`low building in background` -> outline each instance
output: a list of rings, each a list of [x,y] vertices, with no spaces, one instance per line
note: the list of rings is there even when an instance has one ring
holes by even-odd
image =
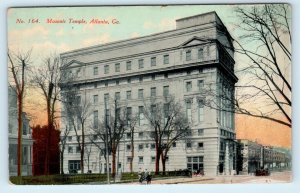
[[[238,139],[237,158],[237,166],[239,174],[248,174],[255,173],[259,169],[267,169],[270,171],[276,171],[283,170],[291,168],[291,154],[290,150],[284,148],[280,148],[271,146],[264,146],[256,142],[245,139]]]
[[[8,92],[9,118],[9,127],[8,125],[9,131],[9,175],[12,176],[16,176],[17,174],[17,155],[18,133],[18,129],[17,106],[17,98],[15,89],[11,87],[8,88]],[[26,113],[24,111],[22,114],[22,123],[23,127],[22,140],[22,175],[32,175],[32,148],[33,142],[31,134],[31,129],[29,125],[29,119]]]

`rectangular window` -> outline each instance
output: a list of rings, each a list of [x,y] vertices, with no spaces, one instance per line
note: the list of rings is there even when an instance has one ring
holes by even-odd
[[[169,117],[169,104],[164,104],[163,109],[164,107],[163,111],[164,109],[164,123],[166,124]]]
[[[203,142],[199,142],[198,144],[198,148],[203,149]]]
[[[163,63],[165,64],[169,64],[169,55],[164,55],[163,58]]]
[[[169,86],[164,86],[163,89],[163,95],[164,97],[168,97],[169,95]]]
[[[143,82],[143,77],[141,75],[139,78],[139,82]]]
[[[127,61],[126,64],[126,70],[131,70],[131,61]]]
[[[126,150],[129,151],[131,150],[131,145],[129,144],[126,145]]]
[[[156,97],[156,87],[152,87],[151,90],[151,97]]]
[[[93,135],[93,140],[97,140],[98,138],[98,136],[97,135]]]
[[[143,146],[144,148],[143,144],[139,144],[138,146],[138,150],[141,151],[143,151]]]
[[[138,99],[143,99],[143,89],[139,89],[138,92]]]
[[[120,101],[121,98],[120,93],[121,92],[115,92],[115,100]]]
[[[144,59],[140,59],[138,60],[139,68],[140,69],[144,68]]]
[[[155,148],[155,144],[153,142],[150,147],[153,151]]]
[[[172,145],[172,147],[176,147],[176,142],[173,142]]]
[[[139,132],[138,136],[140,137],[138,138],[143,138],[143,132]]]
[[[107,94],[104,94],[104,103],[106,103],[106,105],[109,101],[109,93],[105,93]]]
[[[127,163],[130,163],[132,159],[132,157],[127,157]]]
[[[198,136],[203,136],[204,132],[204,130],[202,129],[198,129]]]
[[[68,163],[69,173],[75,173],[76,170],[76,174],[79,169],[80,171],[80,160],[69,160]]]
[[[143,163],[143,156],[139,156],[139,163]]]
[[[126,132],[126,137],[127,139],[131,139],[131,133],[129,131],[127,134]]]
[[[201,90],[202,88],[203,90],[204,85],[204,81],[202,80],[198,80],[198,88],[200,92]]]
[[[190,61],[191,59],[191,50],[187,50],[189,51],[186,51],[186,61]]]
[[[204,101],[203,100],[199,100],[198,103],[198,121],[201,122],[204,120]]]
[[[72,136],[68,136],[68,141],[72,141]]]
[[[119,80],[116,80],[116,85],[119,85]]]
[[[120,72],[120,63],[116,63],[115,66],[115,72]]]
[[[186,82],[186,90],[187,92],[191,92],[192,90],[192,83],[193,82],[190,81]]]
[[[126,112],[126,116],[127,124],[130,125],[130,121],[132,116],[132,107],[127,107]]]
[[[93,98],[94,104],[98,104],[98,95],[93,95]]]
[[[155,161],[155,156],[151,156],[151,162],[154,163]]]
[[[76,146],[76,153],[80,153],[80,147],[78,146]]]
[[[131,91],[127,91],[126,94],[127,101],[128,100],[132,99],[131,98]]]
[[[154,82],[155,79],[155,75],[152,75],[151,78]]]
[[[93,73],[94,75],[98,75],[98,67],[94,67],[93,69]]]
[[[93,113],[93,120],[94,128],[97,128],[98,126],[98,112],[96,109]]]
[[[139,125],[143,125],[144,123],[144,107],[143,106],[139,106],[138,110],[139,108]]]
[[[131,83],[131,79],[129,77],[127,80],[128,85],[129,84]]]
[[[191,142],[187,142],[186,145],[187,148],[191,148],[192,147],[192,143]]]
[[[204,59],[203,54],[203,48],[199,48],[198,51],[198,59],[203,60]]]
[[[74,147],[70,146],[68,148],[68,153],[73,153],[73,148]]]
[[[152,57],[151,60],[151,66],[156,66],[156,57]]]
[[[188,119],[189,123],[190,122],[192,121],[191,106],[191,101],[189,100],[187,101],[186,102],[186,115]]]
[[[108,74],[109,72],[109,65],[105,65],[104,68],[104,74]]]

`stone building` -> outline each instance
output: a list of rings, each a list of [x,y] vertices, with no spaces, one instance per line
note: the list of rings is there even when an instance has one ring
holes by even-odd
[[[238,81],[234,73],[234,48],[232,44],[232,38],[215,11],[203,14],[197,15],[176,20],[176,29],[141,37],[123,40],[96,46],[88,47],[60,54],[63,65],[63,71],[72,74],[76,74],[76,79],[71,83],[80,90],[80,100],[92,101],[93,107],[89,121],[91,123],[104,118],[105,104],[106,100],[118,99],[121,103],[131,108],[132,113],[138,113],[140,118],[135,135],[135,154],[133,168],[135,172],[140,168],[154,171],[155,149],[155,144],[148,134],[150,130],[146,120],[142,115],[144,102],[154,97],[159,100],[168,95],[174,96],[175,100],[180,101],[191,126],[191,133],[189,137],[183,140],[176,141],[169,153],[166,166],[166,170],[176,170],[188,168],[194,171],[201,170],[207,175],[232,174],[235,169],[235,141],[234,114],[219,109],[232,108],[231,101],[224,98],[232,98],[234,94],[234,84]],[[65,171],[80,170],[80,155],[78,146],[76,142],[75,132],[71,130],[67,139],[63,167]],[[118,168],[124,172],[129,172],[130,152],[130,144],[129,135],[125,133],[120,145],[118,155]],[[85,172],[90,169],[92,173],[105,171],[105,161],[100,151],[91,144],[91,151],[89,158],[89,162],[85,161]],[[62,119],[62,129],[68,126],[67,121]],[[216,108],[206,104],[207,101],[217,104]],[[90,139],[87,137],[87,145]],[[99,139],[99,144],[103,142]]]
[[[18,131],[17,108],[17,100],[16,91],[11,87],[8,88],[9,120],[9,127],[8,125],[9,133],[9,175],[12,176],[16,176],[17,174],[17,153],[18,135]],[[32,175],[32,149],[33,141],[31,135],[31,129],[29,125],[29,119],[24,111],[22,114],[23,129],[22,138],[22,145],[23,149],[22,156],[22,175]]]

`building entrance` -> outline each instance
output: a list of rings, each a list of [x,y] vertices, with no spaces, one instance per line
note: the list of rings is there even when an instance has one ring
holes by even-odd
[[[195,156],[191,157],[187,157],[187,168],[193,172],[191,173],[198,172],[196,173],[200,172],[203,173],[204,169],[203,158],[203,156]]]

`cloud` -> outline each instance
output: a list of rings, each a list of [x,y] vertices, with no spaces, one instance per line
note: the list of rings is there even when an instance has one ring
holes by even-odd
[[[94,36],[90,38],[83,40],[82,43],[83,47],[88,46],[92,46],[94,45],[107,43],[113,40],[110,34],[109,33],[105,33],[99,36],[94,37],[96,36]]]
[[[165,18],[161,19],[158,23],[151,22],[153,21],[148,21],[144,22],[143,28],[144,27],[146,29],[156,29],[162,31],[170,30],[175,29],[176,25],[176,23],[175,18]]]
[[[39,36],[48,36],[49,34],[49,30],[44,27],[40,25],[37,25],[37,26],[30,28],[17,30],[13,30],[9,31],[8,36],[10,38],[27,39],[25,38],[33,37],[38,35]]]

